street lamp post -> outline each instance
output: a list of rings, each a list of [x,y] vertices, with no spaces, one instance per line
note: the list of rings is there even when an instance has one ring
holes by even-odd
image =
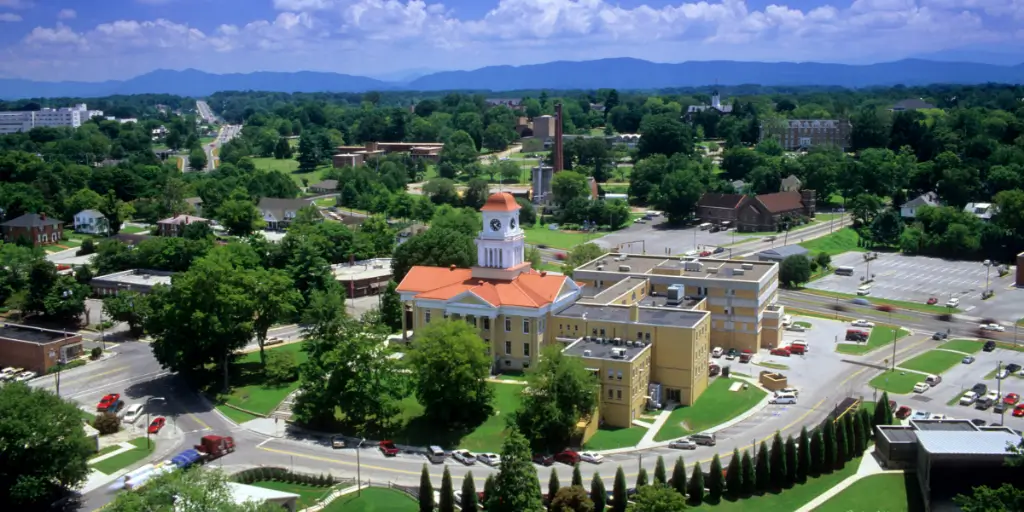
[[[1002,362],[998,360],[997,367],[997,371],[996,375],[997,379],[997,394],[999,395],[996,400],[1002,400],[1001,386],[1002,380],[998,376],[1002,369]],[[1001,408],[1000,417],[1000,425],[1004,425],[1005,415],[1005,411],[1006,407],[1005,406]]]
[[[356,447],[357,461],[357,495],[361,496],[361,467],[360,452],[362,444],[365,442],[365,438],[361,438],[359,442]]]
[[[150,402],[155,400],[167,402],[164,397],[149,397],[146,401],[146,416],[147,418],[145,428],[146,428],[147,450],[151,448],[151,443],[149,431],[150,417],[150,410],[149,406]]]
[[[55,375],[55,391],[57,396],[60,397],[60,375],[62,370],[62,366],[64,365],[66,360],[63,354],[60,354],[57,364],[57,371]],[[57,358],[57,353],[52,349],[48,352],[51,359]]]
[[[985,293],[986,297],[991,295],[990,281],[991,261],[986,267],[986,284]]]
[[[893,327],[892,320],[892,311],[890,308],[889,313],[889,325],[893,332],[893,344],[892,367],[892,371],[895,372],[896,362],[896,349],[897,329]]]

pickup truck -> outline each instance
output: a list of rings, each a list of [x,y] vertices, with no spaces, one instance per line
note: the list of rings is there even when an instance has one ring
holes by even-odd
[[[397,456],[400,451],[397,447],[393,441],[388,440],[384,440],[379,443],[379,447],[382,453],[386,456],[390,457]]]

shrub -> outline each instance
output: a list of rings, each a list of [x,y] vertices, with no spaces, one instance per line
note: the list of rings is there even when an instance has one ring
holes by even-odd
[[[101,435],[106,435],[115,433],[120,430],[121,422],[115,413],[102,413],[104,414],[97,415],[93,423],[93,427],[97,429]]]
[[[266,364],[264,371],[269,385],[278,386],[294,381],[298,375],[298,367],[295,361],[294,354],[286,351],[267,351]]]
[[[103,351],[101,347],[95,347],[91,350],[90,354],[90,358],[94,360],[95,360],[102,356]]]
[[[77,256],[82,256],[86,255],[93,254],[96,250],[94,241],[90,238],[86,238],[82,243],[80,247],[76,253]]]

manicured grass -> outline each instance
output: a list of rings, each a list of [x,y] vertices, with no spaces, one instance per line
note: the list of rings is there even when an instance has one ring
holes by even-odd
[[[317,206],[324,207],[330,207],[336,205],[336,199],[332,197],[322,198],[313,201]]]
[[[92,468],[105,474],[109,475],[143,460],[151,454],[156,447],[156,441],[151,439],[149,448],[147,450],[147,440],[144,436],[130,441],[136,448],[117,455],[91,465]]]
[[[945,343],[937,348],[951,350],[969,353],[976,353],[982,349],[984,345],[984,343],[980,341],[964,339],[955,339]]]
[[[543,262],[539,266],[533,267],[537,270],[539,270],[562,273],[563,269],[561,265]]]
[[[961,363],[964,356],[962,354],[940,350],[931,350],[906,361],[901,362],[896,366],[912,370],[937,375]]]
[[[462,437],[457,447],[479,452],[500,452],[507,428],[506,419],[518,409],[525,386],[510,384],[494,384],[495,394],[493,403],[494,413],[484,422],[466,435]]]
[[[568,250],[578,245],[603,236],[604,233],[597,233],[567,232],[559,230],[551,230],[545,225],[539,224],[532,227],[523,227],[526,234],[526,238],[531,244],[540,245],[545,245],[552,248]]]
[[[881,347],[888,345],[894,341],[894,328],[889,326],[881,325],[876,325],[871,331],[867,342],[862,344],[846,343],[840,343],[836,348],[837,352],[846,354],[861,355]],[[896,335],[896,339],[904,338],[910,333],[904,329],[898,328]]]
[[[664,441],[684,436],[690,433],[700,432],[726,422],[748,410],[762,400],[766,393],[753,385],[735,392],[729,391],[730,386],[737,382],[743,383],[747,381],[719,377],[714,380],[692,406],[681,406],[672,411],[669,418],[656,435],[654,441]]]
[[[524,372],[518,371],[511,371],[507,372],[504,372],[496,375],[492,378],[496,380],[516,382],[526,382],[526,376]]]
[[[810,317],[838,321],[853,321],[852,317],[842,314],[838,314],[819,312],[791,307],[786,307],[787,311],[794,315]]]
[[[296,509],[300,510],[314,505],[332,491],[329,487],[316,487],[308,485],[273,481],[260,481],[248,484],[254,486],[289,493],[298,494],[297,505]]]
[[[370,487],[362,490],[360,495],[354,493],[340,497],[324,508],[322,512],[415,512],[418,508],[418,503],[408,495],[400,491],[383,488]]]
[[[233,408],[223,404],[221,404],[216,406],[217,410],[236,423],[241,424],[251,420],[260,418],[260,416],[253,415]]]
[[[322,166],[311,172],[303,173],[296,172],[299,167],[297,160],[293,159],[277,159],[270,157],[266,158],[252,158],[254,165],[259,169],[281,172],[289,175],[298,186],[303,187],[302,179],[306,178],[309,184],[313,184],[321,180],[322,172],[330,167]]]
[[[810,329],[813,325],[809,322],[803,321],[796,321],[795,320],[794,325],[802,327],[806,329]]]
[[[118,232],[124,234],[133,234],[148,233],[149,229],[141,227],[135,226],[125,226]]]
[[[870,301],[873,306],[886,305],[896,308],[905,309],[924,313],[937,314],[956,313],[961,311],[955,308],[948,308],[942,305],[931,305],[913,302],[872,297],[861,297]],[[799,291],[811,294],[834,298],[847,299],[854,299],[860,296],[853,294],[820,290],[809,288],[804,288]]]
[[[866,252],[866,249],[859,247],[858,244],[859,237],[855,231],[851,228],[843,228],[829,235],[798,244],[808,249],[812,256],[824,252],[832,256],[851,251],[862,252]]]
[[[628,428],[599,428],[595,434],[585,443],[584,448],[588,450],[604,450],[636,446],[648,431],[646,427],[635,426]]]
[[[232,389],[229,393],[219,396],[220,401],[260,414],[269,415],[285,397],[297,388],[299,384],[298,380],[287,385],[274,387],[267,385],[260,363],[259,351],[246,354],[238,358],[232,366],[233,377],[231,381]],[[294,353],[294,362],[299,365],[308,358],[307,352],[302,351],[303,343],[294,343],[268,348],[268,353],[270,350]],[[225,412],[231,408],[222,407],[221,411],[232,418],[238,411]]]
[[[94,454],[90,459],[95,459],[102,456],[117,450],[121,449],[121,446],[118,444],[115,445],[107,446]]]
[[[80,414],[83,420],[87,422],[91,425],[92,423],[95,419],[95,415],[92,413],[79,409]]]
[[[925,380],[926,375],[908,371],[905,372],[898,369],[894,372],[888,370],[873,378],[869,383],[870,386],[876,388],[881,391],[885,391],[896,394],[908,394],[912,392],[914,385]]]
[[[759,363],[755,363],[756,365],[768,368],[780,370],[786,370],[790,369],[788,365],[769,362],[761,362]]]
[[[815,509],[815,512],[882,511],[922,511],[923,507],[918,484],[915,476],[911,474],[878,474],[867,476],[855,482]]]
[[[857,457],[846,463],[843,469],[818,476],[808,477],[807,481],[776,493],[772,492],[734,501],[727,499],[723,499],[717,504],[703,504],[695,507],[691,506],[687,507],[687,511],[720,512],[779,511],[795,511],[855,473],[861,462],[861,458]]]

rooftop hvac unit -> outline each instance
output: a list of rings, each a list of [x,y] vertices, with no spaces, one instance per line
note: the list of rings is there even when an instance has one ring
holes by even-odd
[[[612,357],[616,359],[623,359],[625,356],[625,349],[618,348],[616,349],[612,349]]]
[[[749,263],[744,263],[741,265],[742,269],[748,270],[752,270],[754,268],[753,264]]]
[[[607,342],[606,338],[603,337],[599,338],[599,339],[602,344],[606,344]]]
[[[685,300],[684,289],[683,285],[679,284],[674,284],[669,286],[667,290],[667,304],[674,305],[678,305]]]
[[[686,271],[699,272],[703,270],[703,265],[698,261],[691,261],[693,260],[684,262],[684,270]]]
[[[597,265],[596,268],[597,271],[603,271],[604,269],[604,265]]]
[[[628,265],[619,265],[618,267],[618,271],[623,272],[627,272],[631,271],[631,267]]]
[[[733,269],[732,271],[732,275],[735,276],[741,276],[745,274],[745,271],[742,269]]]
[[[592,354],[591,350],[588,349],[583,351],[583,356],[586,357],[590,357]]]
[[[616,347],[617,346],[621,345],[622,341],[621,338],[620,338],[617,337],[613,339],[613,343]]]

